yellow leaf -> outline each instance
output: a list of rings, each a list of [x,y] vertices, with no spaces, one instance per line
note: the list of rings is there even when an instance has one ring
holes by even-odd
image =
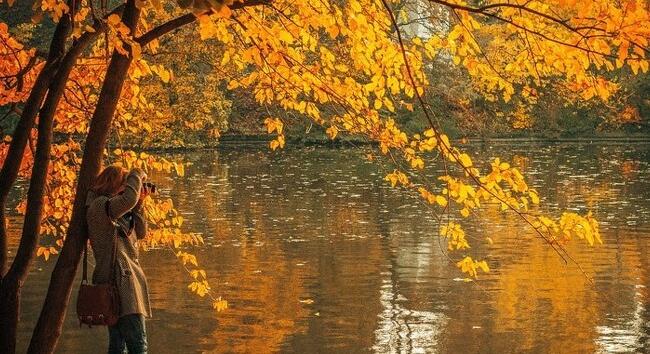
[[[330,37],[334,39],[335,38],[339,35],[340,32],[338,26],[336,25],[331,25],[333,26],[329,26],[327,30]]]
[[[224,310],[228,308],[228,302],[225,300],[221,299],[221,297],[220,297],[215,301],[213,303],[213,308],[217,310],[217,312],[223,311]]]
[[[386,174],[385,180],[389,181],[390,182],[392,187],[394,187],[396,186],[399,179],[399,178],[396,172],[394,172],[387,175]]]
[[[539,204],[540,200],[536,192],[532,190],[530,192],[529,190],[529,195],[533,204]]]
[[[472,162],[470,157],[466,154],[464,153],[459,156],[459,159],[461,163],[464,167],[470,167],[472,166]]]
[[[170,72],[164,69],[160,69],[158,73],[159,76],[164,83],[168,83],[169,82],[171,77]]]
[[[151,3],[153,7],[156,11],[160,11],[164,9],[163,8],[160,0],[150,0]]]
[[[227,6],[222,6],[217,13],[217,16],[221,18],[230,18],[232,15],[232,10]]]
[[[488,265],[487,262],[483,261],[482,261],[478,263],[478,266],[486,273],[488,273],[490,270]]]
[[[223,55],[220,66],[225,66],[230,60],[230,52],[226,50],[223,54]]]
[[[266,118],[265,121],[264,121],[267,127],[267,132],[270,134],[275,131],[279,134],[281,134],[283,129],[283,122],[276,118]]]
[[[279,38],[280,40],[289,44],[293,43],[294,39],[292,35],[287,31],[280,31],[279,36]]]
[[[440,195],[439,195],[435,197],[435,199],[436,203],[442,207],[446,207],[448,203],[447,199],[444,197]]]
[[[121,22],[120,16],[116,14],[111,14],[107,19],[108,24],[112,26],[114,26]]]
[[[329,138],[333,140],[337,135],[338,133],[338,128],[335,126],[330,126],[326,131],[327,134]]]
[[[383,103],[390,112],[394,112],[395,110],[395,108],[391,100],[384,96]]]
[[[354,0],[350,1],[350,6],[352,10],[356,13],[360,13],[362,10],[362,8],[358,1]]]
[[[202,15],[198,17],[199,27],[199,31],[200,37],[202,40],[207,39],[212,37],[215,31],[215,26],[210,17],[210,16],[206,15]]]
[[[640,66],[643,73],[647,73],[649,69],[650,65],[650,63],[646,60],[644,60],[640,62]]]
[[[174,163],[174,167],[176,172],[178,176],[183,177],[185,173],[184,166],[182,163]]]

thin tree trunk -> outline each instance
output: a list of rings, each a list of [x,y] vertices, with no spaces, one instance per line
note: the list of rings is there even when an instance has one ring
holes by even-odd
[[[50,50],[45,65],[37,77],[22,112],[21,117],[14,131],[11,144],[0,173],[0,351],[11,353],[15,351],[16,330],[13,324],[17,319],[19,311],[18,302],[20,287],[17,282],[4,280],[8,269],[8,245],[7,222],[5,212],[6,201],[10,190],[17,177],[27,143],[36,117],[60,62],[65,49],[65,42],[71,31],[69,16],[64,16],[56,26],[50,46]]]
[[[15,353],[16,337],[16,326],[9,325],[17,321],[19,312],[19,305],[20,287],[14,282],[8,283],[5,286],[4,282],[0,292],[0,303],[2,303],[2,307],[0,310],[0,314],[3,324],[2,328],[0,349],[1,353]]]
[[[18,175],[27,142],[32,130],[37,115],[52,79],[56,73],[58,65],[64,54],[66,41],[71,31],[71,24],[69,16],[64,16],[60,20],[55,29],[50,46],[47,59],[42,70],[37,76],[33,87],[26,101],[19,121],[12,136],[12,140],[0,173],[0,283],[8,268],[8,246],[7,223],[5,212],[7,197]]]
[[[37,143],[27,199],[27,205],[20,244],[11,267],[0,285],[0,340],[0,353],[15,353],[16,337],[16,331],[20,313],[20,293],[30,267],[33,261],[39,238],[42,215],[43,200],[50,157],[54,116],[59,102],[63,94],[69,76],[79,56],[85,49],[97,36],[98,32],[88,32],[82,36],[68,52],[64,58],[49,88],[47,96],[39,114],[38,135]]]
[[[24,279],[34,256],[34,250],[38,242],[41,220],[44,188],[50,156],[50,149],[52,133],[52,120],[50,116],[50,119],[40,119],[38,127],[38,137],[37,144],[27,200],[27,209],[20,246],[11,268],[4,278],[0,287],[0,297],[2,301],[0,307],[0,339],[2,343],[0,353],[15,354],[17,324],[19,319],[20,309],[20,293]]]
[[[100,168],[104,150],[110,127],[130,64],[132,60],[131,56],[123,56],[114,50],[90,125],[89,132],[85,144],[83,160],[81,165],[70,224],[63,248],[53,271],[46,298],[29,346],[28,353],[50,353],[54,352],[62,327],[70,297],[72,286],[81,255],[83,246],[87,239],[87,234],[85,222],[85,201],[87,192]],[[122,21],[134,33],[141,11],[135,6],[135,0],[128,0],[124,9]]]

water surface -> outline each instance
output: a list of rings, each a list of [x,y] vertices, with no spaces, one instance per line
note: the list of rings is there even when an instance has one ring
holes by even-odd
[[[150,283],[154,318],[147,322],[151,353],[375,352],[396,353],[533,352],[537,353],[650,352],[650,217],[650,144],[601,144],[567,143],[543,144],[500,143],[470,145],[476,164],[500,155],[520,167],[541,196],[550,213],[592,210],[600,222],[604,244],[592,248],[580,241],[569,244],[567,250],[582,269],[571,263],[566,264],[515,217],[488,210],[465,225],[473,246],[472,254],[486,258],[493,272],[472,283],[458,281],[462,276],[453,264],[463,253],[448,253],[438,238],[436,217],[418,198],[390,188],[383,180],[384,172],[376,163],[366,161],[364,149],[290,148],[273,154],[265,148],[234,147],[185,154],[182,158],[193,163],[182,180],[153,175],[162,190],[162,197],[171,197],[186,219],[185,229],[202,234],[207,246],[193,251],[208,274],[214,293],[227,299],[231,308],[216,315],[207,302],[188,292],[189,277],[168,250],[153,250],[140,256]],[[18,350],[23,351],[40,308],[53,262],[37,261],[26,285]],[[71,310],[57,351],[64,353],[104,352],[107,340],[104,328],[80,328]],[[489,236],[495,243],[484,242]]]

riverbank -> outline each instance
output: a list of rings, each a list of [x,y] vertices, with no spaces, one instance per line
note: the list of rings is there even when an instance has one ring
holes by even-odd
[[[452,141],[456,141],[462,144],[482,144],[493,143],[497,144],[516,143],[638,143],[650,143],[650,135],[611,135],[607,136],[575,137],[539,137],[535,136],[525,137],[452,137]],[[213,142],[205,144],[189,144],[181,146],[163,146],[142,148],[144,147],[136,145],[124,145],[123,149],[134,150],[141,150],[153,152],[171,152],[194,151],[206,149],[229,148],[240,146],[258,146],[267,145],[273,136],[264,134],[254,135],[229,135],[225,134]],[[327,137],[306,136],[308,137],[286,137],[286,147],[297,146],[319,146],[331,148],[341,148],[374,145],[378,143],[355,137],[342,137],[331,140]]]

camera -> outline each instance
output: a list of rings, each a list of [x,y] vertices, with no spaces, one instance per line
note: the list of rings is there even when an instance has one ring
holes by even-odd
[[[149,194],[156,194],[157,192],[157,186],[154,184],[150,182],[144,182],[142,185],[143,191]]]

